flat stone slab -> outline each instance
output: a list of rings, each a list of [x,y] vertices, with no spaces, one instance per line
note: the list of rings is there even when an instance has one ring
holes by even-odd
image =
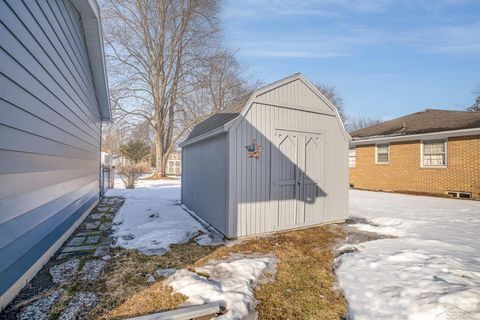
[[[97,206],[96,211],[104,213],[102,212],[105,212],[109,210],[109,207],[98,207]]]
[[[112,228],[112,223],[108,222],[104,222],[106,223],[102,223],[98,229],[103,231],[108,230]]]
[[[95,221],[93,222],[87,222],[85,225],[85,227],[87,230],[96,229],[99,227],[100,223],[99,221]]]
[[[92,250],[96,248],[96,246],[92,245],[84,245],[80,246],[70,247],[65,247],[62,251],[62,253],[76,252],[81,251],[87,251]]]
[[[82,311],[85,312],[85,310],[91,309],[96,304],[98,300],[97,296],[93,293],[87,292],[80,292],[73,297],[70,301],[67,306],[60,315],[59,320],[69,320],[82,319]]]
[[[57,301],[63,292],[61,288],[60,290],[55,290],[54,292],[31,303],[24,308],[19,315],[19,320],[29,320],[33,319],[38,320],[45,320],[49,319],[49,314],[53,306]]]
[[[89,231],[81,232],[77,233],[76,236],[87,236],[96,235],[100,235],[103,233],[100,231],[91,230],[93,231]]]
[[[86,262],[84,267],[82,271],[83,274],[81,278],[80,278],[82,281],[91,282],[95,281],[100,275],[107,264],[107,262],[103,260],[91,260]]]
[[[108,246],[101,246],[97,248],[93,255],[95,257],[99,257],[103,256],[108,255],[109,251],[110,251],[110,247]]]
[[[52,278],[52,282],[55,284],[62,284],[71,281],[75,277],[80,264],[80,260],[75,258],[60,264],[54,266],[49,269],[49,273]]]
[[[80,237],[77,236],[75,237],[69,242],[68,246],[77,246],[81,245],[85,241],[85,237],[84,236],[80,236]]]
[[[103,239],[102,237],[101,244],[103,246],[108,246],[113,243],[114,239],[113,237],[104,237]]]
[[[103,214],[101,213],[96,213],[92,214],[88,217],[93,220],[98,220],[102,218],[103,216]]]
[[[86,238],[85,243],[87,245],[93,245],[98,243],[100,239],[100,235],[91,235]]]
[[[111,213],[108,213],[104,215],[105,218],[110,220],[114,219],[115,215]]]
[[[161,277],[166,278],[173,274],[177,271],[175,268],[166,268],[164,269],[157,269],[156,271],[156,275]]]

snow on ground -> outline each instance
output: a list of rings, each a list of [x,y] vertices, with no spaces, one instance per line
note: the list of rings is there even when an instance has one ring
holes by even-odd
[[[183,305],[197,305],[212,302],[221,302],[228,310],[227,314],[214,319],[256,319],[256,314],[255,307],[258,302],[254,296],[254,288],[259,283],[267,281],[272,281],[276,271],[276,258],[272,255],[253,255],[231,254],[230,257],[224,260],[212,260],[206,265],[200,268],[196,268],[196,273],[183,269],[178,271],[167,279],[165,283],[173,288],[174,292],[179,292],[189,297]],[[201,276],[208,273],[209,277]]]
[[[397,237],[366,242],[357,246],[358,252],[345,254],[340,257],[340,265],[336,271],[340,284],[348,300],[351,316],[353,320],[374,319],[406,319],[410,320],[449,319],[480,319],[480,202],[429,197],[351,190],[350,195],[350,216],[364,218],[372,224],[362,223],[354,225],[361,230],[386,234]]]
[[[170,244],[184,243],[194,238],[202,245],[214,245],[222,243],[217,234],[209,231],[196,220],[179,205],[181,180],[139,180],[135,189],[126,189],[118,177],[115,181],[115,188],[108,191],[106,196],[124,196],[126,200],[113,222],[114,237],[116,237],[116,245],[128,249],[136,249],[146,254],[157,254],[161,255],[168,251]]]

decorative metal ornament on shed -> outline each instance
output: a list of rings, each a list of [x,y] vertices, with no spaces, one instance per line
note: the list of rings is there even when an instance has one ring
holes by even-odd
[[[254,139],[253,139],[251,144],[244,147],[247,149],[248,153],[248,158],[254,158],[258,160],[260,158],[261,152],[261,146],[257,144],[256,140]]]

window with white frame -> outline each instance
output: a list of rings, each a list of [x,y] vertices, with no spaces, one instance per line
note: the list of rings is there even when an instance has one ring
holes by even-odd
[[[351,146],[350,148],[349,146],[349,155],[348,157],[349,167],[355,167],[356,163],[356,150],[355,146]]]
[[[170,174],[178,174],[180,173],[181,161],[179,160],[169,160],[168,163],[168,170]]]
[[[389,153],[390,145],[388,144],[379,144],[377,145],[376,146],[376,163],[379,164],[388,164],[389,162]]]
[[[429,167],[437,167],[446,165],[446,139],[441,139],[443,140],[438,140],[422,141],[422,166]]]

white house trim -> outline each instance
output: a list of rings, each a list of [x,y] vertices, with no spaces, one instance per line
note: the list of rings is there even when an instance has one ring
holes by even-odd
[[[101,118],[100,120],[111,121],[111,110],[108,87],[108,83],[103,42],[103,34],[101,24],[100,11],[97,3],[93,0],[72,0],[72,4],[80,14],[85,36],[86,46],[93,78],[94,86]]]
[[[352,140],[351,145],[358,145],[381,144],[386,143],[407,141],[420,140],[427,140],[444,139],[454,137],[468,136],[475,135],[480,135],[480,128],[472,128],[470,129],[465,129],[446,131],[430,133],[395,136],[385,137],[385,136],[366,138]]]
[[[207,132],[189,140],[181,143],[179,145],[180,148],[182,148],[189,145],[197,142],[203,140],[210,138],[219,134],[225,133],[229,130],[226,127],[228,123],[226,124],[213,130]]]
[[[390,144],[388,143],[380,143],[375,145],[375,164],[382,165],[386,165],[390,164]],[[386,162],[378,162],[378,145],[386,145],[387,147],[387,151],[388,161]]]
[[[421,168],[432,169],[446,169],[448,166],[448,138],[437,138],[435,139],[422,139],[420,145],[420,166]],[[438,140],[444,140],[445,148],[445,164],[440,166],[426,165],[424,165],[423,157],[424,155],[424,142],[432,141],[436,141]]]

